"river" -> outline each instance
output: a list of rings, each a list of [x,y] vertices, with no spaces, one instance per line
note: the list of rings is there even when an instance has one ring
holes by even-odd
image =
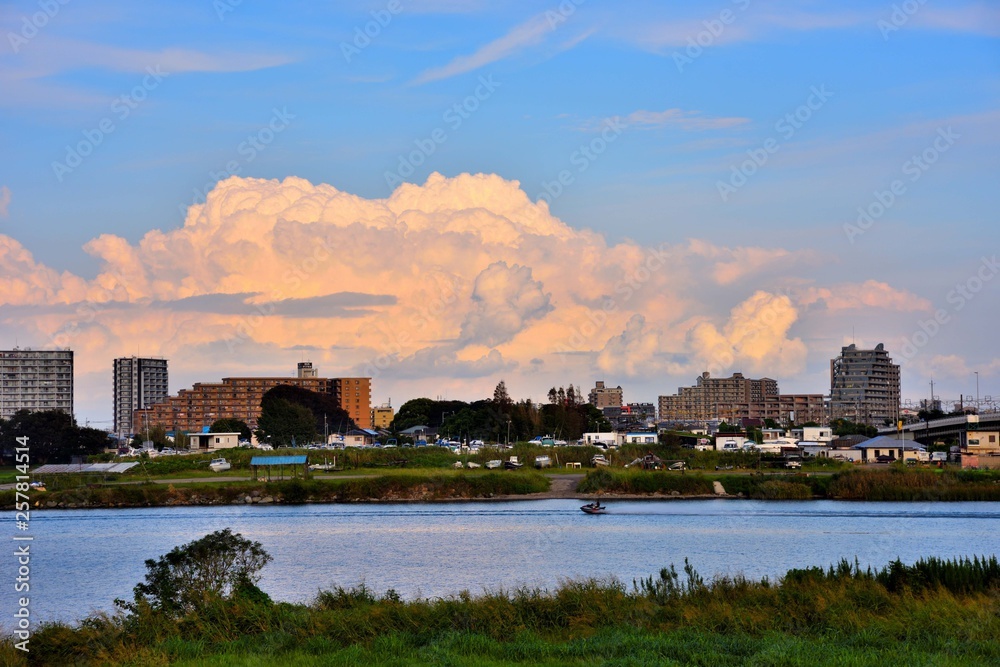
[[[879,567],[898,557],[909,563],[923,556],[993,555],[1000,543],[1000,506],[996,503],[900,503],[824,501],[781,502],[722,500],[613,501],[607,515],[589,516],[579,511],[579,500],[274,506],[238,506],[95,510],[44,510],[31,514],[30,607],[34,620],[78,620],[94,610],[112,610],[114,597],[131,598],[131,588],[145,577],[144,560],[226,526],[262,544],[275,560],[264,569],[261,587],[278,601],[309,601],[319,589],[365,583],[380,594],[391,587],[407,598],[451,595],[466,589],[473,593],[522,585],[552,587],[564,578],[615,577],[631,585],[633,578],[649,575],[674,562],[680,570],[686,557],[706,579],[718,575],[779,576],[791,568],[830,564],[844,558]],[[14,609],[15,559],[4,556],[0,608]],[[12,527],[14,518],[6,511],[3,523]],[[0,627],[10,629],[10,619],[4,618]]]

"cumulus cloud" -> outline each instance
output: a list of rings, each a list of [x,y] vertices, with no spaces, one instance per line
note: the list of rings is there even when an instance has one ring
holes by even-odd
[[[551,310],[550,295],[546,294],[541,283],[532,279],[531,268],[515,265],[511,268],[503,261],[491,264],[476,277],[471,296],[475,308],[468,313],[463,324],[460,340],[464,343],[481,343],[491,347],[507,341],[526,328],[527,322],[540,318]]]
[[[884,282],[869,280],[862,283],[842,284],[827,288],[813,287],[807,289],[798,299],[800,304],[806,306],[822,303],[829,310],[839,310],[865,308],[873,308],[900,311],[928,311],[933,307],[929,300],[904,290],[897,289]]]
[[[375,377],[374,400],[414,395],[480,396],[502,375],[525,393],[562,383],[586,384],[595,375],[691,374],[738,361],[745,371],[788,375],[802,369],[807,346],[790,332],[800,313],[789,297],[761,291],[743,300],[730,286],[804,265],[810,254],[776,248],[727,248],[696,240],[655,246],[628,241],[612,244],[595,232],[573,228],[551,214],[545,201],[532,201],[518,183],[490,174],[464,174],[451,178],[433,173],[424,184],[403,184],[385,199],[368,199],[296,177],[274,180],[233,177],[217,184],[202,204],[191,206],[181,228],[150,231],[135,243],[113,234],[100,235],[83,246],[98,262],[97,276],[86,278],[44,265],[16,240],[0,234],[0,331],[26,345],[67,345],[73,347],[81,377],[104,377],[114,357],[136,352],[169,358],[173,382],[211,381],[230,375],[293,373],[304,352],[328,376],[361,373]],[[837,304],[853,293],[860,308],[881,309],[894,292],[890,286],[859,289],[817,286],[798,304]],[[110,409],[110,379],[105,386],[80,387],[102,412]]]
[[[788,337],[790,328],[799,317],[790,297],[759,291],[732,309],[729,319],[721,329],[708,322],[699,323],[692,331],[690,337],[694,353],[704,367],[716,373],[740,366],[751,373],[774,375],[793,375],[804,371],[807,349],[802,339]]]

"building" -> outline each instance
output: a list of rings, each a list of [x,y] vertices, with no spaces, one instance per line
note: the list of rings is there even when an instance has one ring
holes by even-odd
[[[8,419],[21,409],[33,411],[60,410],[72,416],[74,408],[74,353],[69,348],[53,350],[16,349],[0,351],[0,417]]]
[[[240,433],[193,433],[188,436],[190,450],[199,451],[209,451],[221,449],[234,448],[239,446]]]
[[[667,422],[674,421],[701,422],[721,420],[731,424],[739,424],[749,420],[761,420],[769,419],[783,423],[825,422],[827,418],[826,403],[822,394],[780,394],[777,381],[769,378],[750,379],[737,372],[728,378],[713,378],[705,371],[697,380],[694,386],[678,388],[678,394],[659,397],[659,420]]]
[[[622,407],[623,401],[623,392],[621,386],[613,388],[605,386],[605,381],[597,381],[595,386],[590,392],[588,396],[589,403],[600,410],[607,407]]]
[[[372,408],[372,428],[388,430],[394,418],[394,410],[389,403]]]
[[[113,363],[113,432],[121,436],[134,435],[138,430],[133,419],[136,410],[148,408],[155,404],[165,401],[169,397],[167,360],[162,358],[123,357],[115,359]]]
[[[371,408],[371,378],[336,378],[331,380],[331,390],[341,407],[345,410],[360,429],[372,429],[373,414]]]
[[[961,453],[961,463],[963,468],[983,468],[996,469],[1000,468],[1000,432],[993,430],[983,430],[978,428],[978,423],[974,428],[970,423],[970,429],[962,434],[960,449]]]
[[[900,415],[900,367],[893,363],[881,342],[872,350],[861,350],[853,344],[842,348],[841,355],[830,362],[831,389],[830,398],[832,416],[870,425],[895,425]]]
[[[164,426],[167,430],[191,432],[198,431],[220,419],[237,419],[245,421],[253,431],[261,412],[261,400],[267,391],[279,385],[297,386],[315,392],[333,395],[339,405],[345,409],[358,427],[369,428],[372,417],[370,404],[371,378],[322,378],[311,372],[311,363],[307,369],[300,365],[297,377],[256,377],[224,378],[219,383],[195,383],[191,389],[180,390],[177,395],[168,397],[165,401],[135,412],[135,427],[139,430],[158,425]]]

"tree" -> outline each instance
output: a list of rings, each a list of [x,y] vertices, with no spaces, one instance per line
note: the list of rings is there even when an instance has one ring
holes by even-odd
[[[296,404],[284,399],[272,398],[262,401],[262,412],[258,421],[257,436],[258,441],[270,444],[276,447],[295,445],[305,445],[313,441],[316,436],[315,420],[312,412],[304,406]]]
[[[259,571],[273,559],[258,542],[253,542],[226,528],[174,549],[158,559],[145,560],[147,571],[144,582],[133,587],[134,603],[127,603],[119,599],[114,602],[120,607],[135,612],[141,607],[149,607],[170,616],[179,616],[201,609],[207,603],[217,599],[228,599],[237,594],[254,596],[259,599],[267,596],[256,585],[260,578]]]
[[[329,429],[337,432],[342,429],[349,430],[357,426],[333,395],[315,392],[304,388],[290,385],[279,385],[269,390],[263,395],[261,403],[262,408],[266,408],[268,401],[281,399],[308,409],[313,417],[315,433],[325,433]]]
[[[513,402],[510,397],[504,380],[500,380],[495,389],[493,399],[494,407],[500,412],[504,414],[509,414]]]
[[[156,425],[146,429],[134,435],[133,440],[133,446],[137,447],[142,447],[144,442],[148,440],[153,443],[154,448],[160,450],[166,447],[172,447],[174,443],[171,442],[167,435],[166,427],[162,425]],[[180,439],[175,437],[175,442],[186,442],[186,439]]]
[[[32,464],[57,463],[69,463],[74,456],[85,456],[103,452],[110,444],[108,433],[97,429],[78,427],[72,416],[59,410],[31,411],[24,409],[18,411],[8,420],[2,423],[0,430],[0,451],[4,452],[4,457],[12,457],[18,438],[27,438],[30,447]]]
[[[215,421],[210,428],[210,432],[215,433],[240,433],[239,439],[249,441],[251,438],[251,430],[245,421],[233,418],[224,418]]]

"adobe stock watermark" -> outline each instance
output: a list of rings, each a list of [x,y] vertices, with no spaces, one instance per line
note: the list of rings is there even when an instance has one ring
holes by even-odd
[[[392,191],[415,173],[416,168],[424,164],[449,138],[448,131],[455,132],[503,85],[491,75],[479,77],[478,84],[472,93],[460,101],[453,104],[442,113],[442,120],[445,125],[433,129],[426,137],[415,139],[413,143],[415,148],[408,153],[398,155],[398,163],[395,171],[384,171],[384,177],[387,185]]]
[[[888,19],[880,19],[876,24],[881,34],[884,41],[888,41],[891,33],[898,31],[904,27],[915,14],[926,4],[927,0],[904,0],[903,2],[892,5],[892,10]]]
[[[748,159],[737,165],[731,165],[729,181],[718,180],[716,184],[717,190],[723,202],[728,202],[730,196],[746,185],[750,178],[756,174],[782,146],[782,142],[774,137],[769,137],[759,147],[746,150]],[[774,125],[774,129],[783,141],[789,141],[825,104],[835,94],[828,90],[825,84],[810,88],[810,94],[804,103],[778,120]]]
[[[394,17],[401,13],[403,9],[401,0],[389,0],[384,8],[370,11],[371,20],[367,21],[364,25],[355,27],[352,41],[350,43],[342,41],[339,47],[346,62],[350,64],[355,57],[361,54],[364,49],[371,45],[373,40],[379,37],[384,29],[390,25]]]
[[[260,153],[267,149],[277,136],[287,129],[296,116],[283,107],[282,109],[273,108],[271,118],[257,131],[249,135],[237,145],[235,151],[240,158],[229,160],[220,171],[209,170],[208,179],[202,187],[193,189],[193,197],[190,205],[179,204],[178,207],[182,217],[186,216],[189,208],[205,202],[208,194],[216,185],[220,181],[235,175],[240,175],[244,167],[253,162]]]
[[[983,256],[978,267],[969,278],[956,284],[945,297],[950,308],[937,308],[932,318],[919,321],[916,329],[910,336],[906,337],[901,348],[901,356],[909,361],[934,338],[938,335],[943,327],[952,321],[952,316],[962,311],[1000,271],[1000,264],[995,253],[990,257]]]
[[[55,176],[60,183],[103,143],[108,136],[118,129],[118,123],[124,122],[141,103],[146,100],[150,92],[156,89],[170,73],[162,71],[159,65],[145,68],[147,73],[138,85],[113,100],[110,107],[113,116],[107,116],[98,121],[95,128],[82,130],[83,139],[74,144],[65,146],[65,156],[63,161],[53,161],[51,165]]]
[[[234,12],[236,8],[243,4],[243,0],[213,0],[213,7],[220,22],[224,22],[226,14]]]
[[[727,8],[720,11],[717,17],[701,21],[704,28],[693,35],[687,37],[687,46],[681,51],[674,51],[672,55],[673,60],[679,72],[683,73],[685,67],[692,64],[723,35],[727,27],[736,21],[738,14],[731,9]],[[746,10],[751,4],[751,0],[731,0],[732,4],[736,6],[741,12]]]
[[[588,170],[593,163],[618,139],[628,126],[620,117],[604,120],[604,125],[600,132],[600,136],[596,137],[589,142],[578,147],[570,156],[569,161],[572,166],[576,167],[576,173],[581,174]],[[574,172],[568,169],[562,169],[552,181],[542,181],[541,185],[544,190],[536,195],[536,200],[543,199],[550,205],[565,192],[566,188],[574,183],[576,179]]]
[[[14,54],[18,54],[23,46],[27,44],[40,33],[70,0],[40,0],[36,3],[40,10],[29,15],[21,15],[21,27],[17,32],[9,31],[7,35],[8,41]]]
[[[845,223],[843,228],[849,242],[853,245],[857,238],[867,232],[907,191],[907,183],[902,179],[894,179],[886,190],[874,191],[872,201],[867,205],[857,207],[858,216],[853,224]],[[902,175],[907,176],[910,183],[915,183],[950,149],[961,136],[950,127],[937,129],[937,135],[928,147],[919,153],[912,156],[901,165]]]

